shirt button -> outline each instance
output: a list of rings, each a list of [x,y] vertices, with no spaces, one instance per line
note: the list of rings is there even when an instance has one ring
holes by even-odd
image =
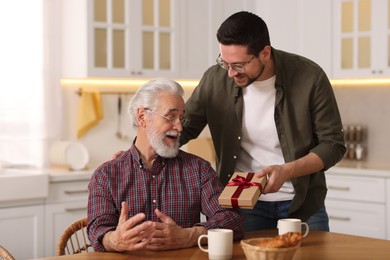
[[[235,155],[232,157],[235,159],[238,157]]]
[[[153,200],[154,205],[156,202],[156,200]]]
[[[155,179],[155,175],[152,175],[152,178]]]
[[[229,179],[231,176],[231,174],[228,174]]]
[[[241,136],[238,136],[238,140],[241,140]]]

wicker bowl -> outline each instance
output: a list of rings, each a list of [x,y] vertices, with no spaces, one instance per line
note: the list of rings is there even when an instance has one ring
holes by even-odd
[[[291,260],[295,254],[296,250],[300,245],[300,242],[298,245],[290,247],[279,248],[265,247],[257,245],[259,240],[266,239],[264,238],[256,238],[252,239],[241,240],[240,244],[246,256],[247,260]]]

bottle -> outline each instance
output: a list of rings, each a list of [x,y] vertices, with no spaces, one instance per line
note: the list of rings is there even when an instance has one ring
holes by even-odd
[[[361,144],[359,144],[361,143],[357,144],[355,150],[355,154],[356,160],[362,160],[363,158],[363,152],[364,150]]]
[[[359,143],[361,143],[363,140],[363,130],[362,126],[358,126],[360,125],[356,126],[355,137],[355,141]]]
[[[355,155],[355,148],[353,144],[350,144],[348,148],[348,154],[347,158],[349,159],[353,159],[352,160],[356,158]]]

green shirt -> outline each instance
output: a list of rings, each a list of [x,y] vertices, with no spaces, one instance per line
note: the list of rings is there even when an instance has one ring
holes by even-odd
[[[285,162],[293,161],[306,155],[310,152],[317,154],[322,160],[325,166],[323,171],[300,177],[291,180],[296,193],[293,199],[289,212],[290,217],[296,217],[306,220],[323,205],[327,191],[324,171],[331,167],[341,160],[346,150],[344,142],[343,128],[336,100],[329,80],[323,70],[315,63],[303,57],[271,48],[275,65],[276,79],[275,86],[276,90],[274,119]],[[217,171],[223,184],[227,183],[235,169],[237,158],[240,152],[242,131],[243,98],[242,91],[228,75],[226,70],[215,64],[207,70],[196,88],[186,103],[184,116],[190,119],[190,124],[184,128],[181,138],[181,144],[185,144],[190,140],[196,138],[208,123],[215,150]],[[257,115],[261,117],[261,110]]]

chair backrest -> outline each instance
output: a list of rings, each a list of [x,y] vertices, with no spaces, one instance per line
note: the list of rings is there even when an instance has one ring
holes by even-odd
[[[0,259],[5,260],[15,260],[15,259],[12,254],[8,251],[2,246],[0,244]]]
[[[61,236],[56,249],[56,255],[77,254],[83,252],[93,251],[92,246],[89,241],[87,237],[86,228],[88,222],[86,217],[75,222],[67,228]]]

